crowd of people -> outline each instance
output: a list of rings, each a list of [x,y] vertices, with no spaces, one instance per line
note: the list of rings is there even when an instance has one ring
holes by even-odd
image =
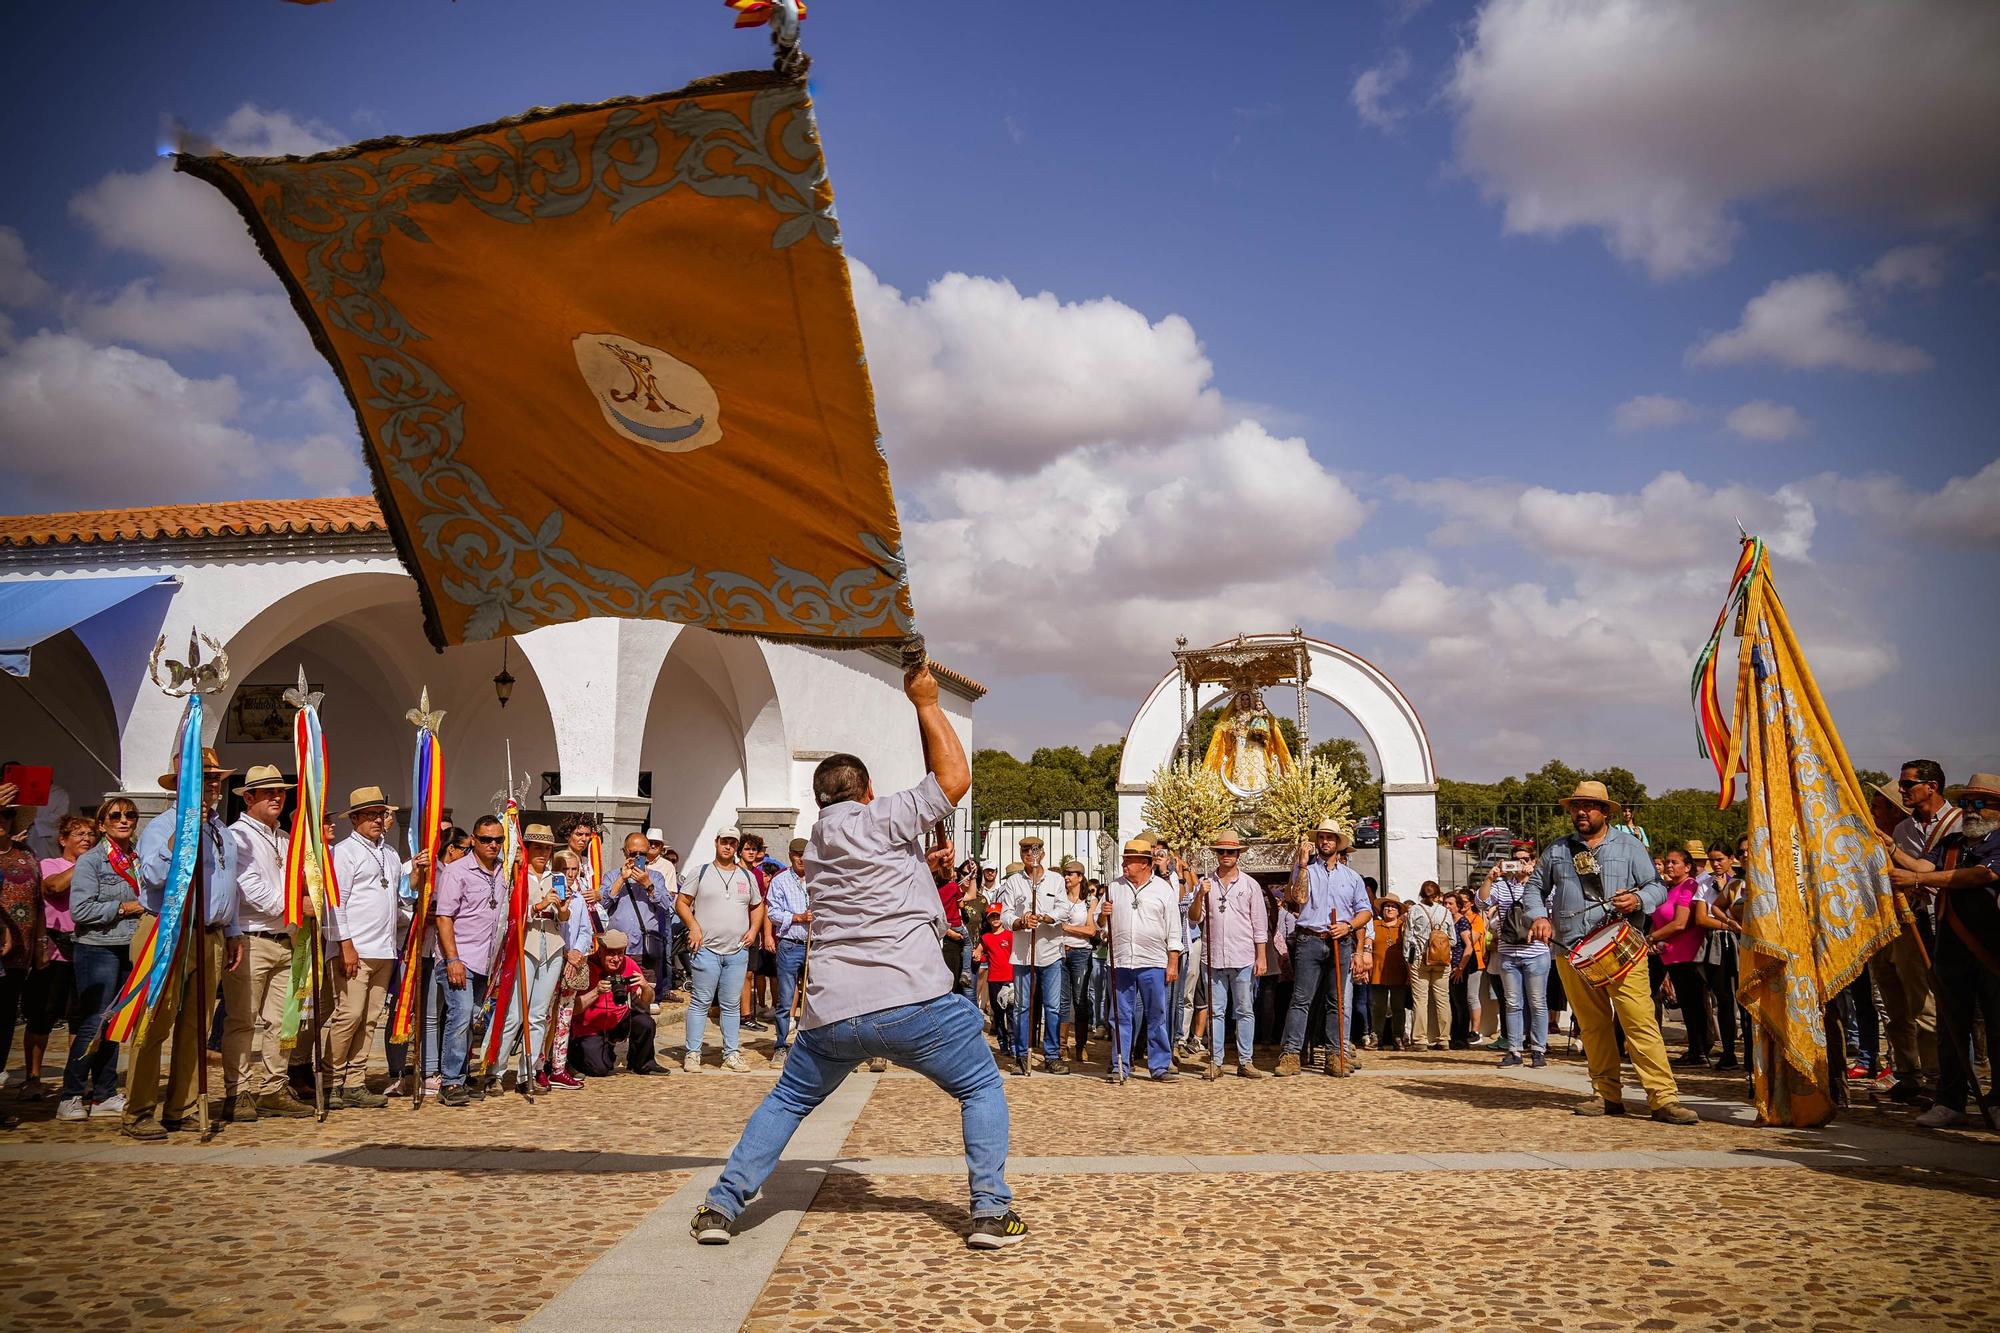
[[[221,1049],[222,1120],[309,1116],[421,1095],[453,1108],[490,1095],[578,1090],[615,1070],[661,1074],[661,1008],[685,1002],[680,1068],[700,1072],[711,1010],[719,1019],[722,1070],[745,1071],[744,1032],[773,1031],[772,1064],[786,1061],[815,918],[800,837],[777,862],[757,835],[726,827],[692,868],[655,828],[603,847],[601,875],[588,874],[595,824],[584,814],[520,829],[529,887],[518,983],[503,1013],[491,995],[510,897],[499,814],[440,829],[437,856],[405,856],[392,836],[399,812],[378,787],[358,788],[328,829],[338,893],[319,923],[325,985],[300,1017],[283,895],[289,781],[268,765],[251,768],[233,789],[242,813],[222,824],[227,769],[205,753],[205,921],[195,924],[216,991],[193,1023],[156,1013],[119,1082],[119,1048],[99,1032],[157,911],[170,857],[174,811],[141,826],[137,806],[122,795],[60,820],[46,849],[25,846],[26,810],[0,817],[0,1032],[25,1027],[22,1099],[55,1099],[59,1121],[116,1116],[131,1136],[157,1138],[189,1120],[202,1045]],[[1266,884],[1240,868],[1247,844],[1232,830],[1212,840],[1205,875],[1146,832],[1126,841],[1109,884],[1073,859],[1051,869],[1040,837],[1024,837],[1005,868],[954,861],[948,843],[930,847],[942,957],[958,991],[983,1008],[1003,1070],[1067,1075],[1097,1052],[1110,1082],[1125,1084],[1142,1063],[1151,1079],[1349,1075],[1367,1052],[1488,1048],[1501,1066],[1543,1067],[1564,1019],[1585,1048],[1596,1092],[1580,1113],[1621,1114],[1620,1063],[1632,1063],[1656,1118],[1686,1124],[1674,1070],[1744,1070],[1753,1028],[1736,997],[1749,845],[1656,844],[1602,788],[1587,782],[1567,801],[1575,836],[1518,850],[1465,890],[1428,882],[1403,902],[1351,868],[1348,833],[1328,822],[1301,849],[1295,873]],[[1872,795],[1879,832],[1891,842],[1909,928],[1839,995],[1827,1016],[1848,1074],[1937,1127],[1962,1122],[2000,1040],[2000,780],[1987,773],[1950,787],[1936,762],[1918,759]],[[1645,964],[1603,986],[1581,981],[1568,956],[1595,912],[1643,922]],[[408,967],[423,998],[418,1050],[385,1039],[384,1019]],[[428,882],[433,925],[415,959],[404,956],[413,907]],[[1669,1060],[1660,1033],[1665,1008],[1679,1010],[1687,1049]],[[59,1073],[44,1067],[52,1032],[68,1027],[68,1054]],[[2000,1130],[2000,1104],[1989,1091],[1973,1112]]]

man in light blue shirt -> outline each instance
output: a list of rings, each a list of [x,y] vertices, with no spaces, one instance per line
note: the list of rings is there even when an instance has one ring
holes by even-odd
[[[1353,844],[1335,821],[1324,821],[1313,835],[1314,856],[1303,867],[1307,895],[1290,940],[1294,979],[1291,1004],[1284,1027],[1277,1076],[1300,1074],[1300,1057],[1311,1008],[1323,984],[1329,988],[1324,1017],[1324,1041],[1328,1073],[1339,1078],[1356,1068],[1347,1016],[1351,1013],[1354,951],[1361,932],[1372,919],[1372,905],[1361,877],[1338,858]],[[1337,1002],[1330,992],[1338,986]]]
[[[789,844],[789,865],[772,878],[767,893],[767,913],[776,941],[777,968],[776,1013],[777,1040],[771,1063],[780,1067],[786,1058],[792,1031],[791,1011],[805,964],[812,912],[804,881],[806,838],[793,838]]]
[[[208,1019],[223,970],[238,965],[242,947],[236,922],[236,848],[216,814],[227,774],[212,750],[203,748],[203,809],[195,831],[201,840],[199,880],[189,888],[183,932],[199,932],[200,961],[211,993],[195,994],[197,974],[192,951],[182,952],[161,992],[129,1065],[121,1130],[127,1136],[147,1141],[163,1139],[195,1116],[198,1064],[205,1056]],[[137,846],[141,902],[147,912],[140,928],[141,936],[157,928],[181,814],[177,802],[145,828]],[[172,1044],[164,1107],[160,1097],[160,1055],[170,1032]],[[177,791],[178,772],[160,776],[160,786]],[[198,889],[201,896],[199,917],[194,896]]]

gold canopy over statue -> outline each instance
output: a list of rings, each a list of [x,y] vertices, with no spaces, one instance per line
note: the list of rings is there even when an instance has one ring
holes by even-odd
[[[1215,728],[1202,763],[1202,768],[1219,776],[1231,792],[1240,798],[1253,799],[1262,795],[1274,781],[1292,770],[1293,761],[1278,722],[1263,702],[1262,691],[1252,686],[1235,689],[1225,712]]]

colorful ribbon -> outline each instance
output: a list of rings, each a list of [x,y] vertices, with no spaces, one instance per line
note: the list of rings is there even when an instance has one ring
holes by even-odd
[[[419,873],[411,925],[402,956],[404,961],[393,1002],[387,1040],[404,1044],[411,1039],[424,936],[427,929],[436,874],[439,833],[443,818],[444,768],[441,743],[431,727],[419,727],[416,740],[412,782],[412,821],[408,830],[408,844],[412,860],[425,851],[431,854],[430,870]]]
[[[726,6],[736,12],[735,27],[739,29],[761,26],[771,23],[795,25],[807,18],[807,6],[804,0],[725,0]]]
[[[324,912],[329,901],[337,908],[340,902],[337,882],[331,867],[330,849],[325,836],[325,803],[327,771],[325,744],[316,706],[311,701],[299,708],[294,718],[295,749],[298,766],[298,798],[284,872],[285,921],[295,929]],[[313,914],[305,911],[308,900],[313,904]]]
[[[1732,757],[1732,739],[1728,715],[1716,700],[1719,647],[1732,615],[1744,605],[1753,581],[1764,568],[1766,552],[1763,540],[1746,536],[1723,604],[1710,636],[1697,656],[1691,682],[1691,694],[1697,720],[1698,754],[1713,761],[1720,789],[1718,808],[1727,808],[1734,800],[1735,774],[1740,767],[1740,759]]]
[[[503,813],[504,850],[502,864],[510,882],[507,924],[494,959],[486,1000],[490,1015],[486,1043],[486,1068],[489,1074],[496,1074],[508,1005],[515,1003],[515,991],[523,983],[525,932],[528,897],[528,876],[517,802],[510,795]],[[525,1045],[529,1037],[524,1022],[520,1038]]]
[[[177,957],[202,836],[204,766],[202,750],[202,704],[200,694],[189,694],[180,726],[176,816],[171,859],[155,929],[145,938],[131,972],[112,1005],[101,1035],[104,1041],[125,1042],[149,1020],[167,986]]]

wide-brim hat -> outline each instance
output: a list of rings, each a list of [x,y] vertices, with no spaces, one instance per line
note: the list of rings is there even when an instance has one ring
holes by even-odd
[[[1695,838],[1685,840],[1684,847],[1690,858],[1706,859],[1709,853],[1704,840]]]
[[[1911,813],[1910,808],[1899,789],[1893,781],[1885,781],[1870,788],[1871,793],[1884,799],[1895,809],[1906,816]]]
[[[1217,851],[1230,850],[1239,852],[1246,849],[1246,845],[1235,829],[1225,829],[1211,839],[1209,845],[1211,849]]]
[[[225,778],[234,773],[235,769],[223,766],[215,751],[211,748],[205,746],[202,751],[202,762],[205,775],[213,775]],[[179,778],[179,761],[176,757],[174,770],[159,777],[158,786],[171,790],[177,786]]]
[[[1143,837],[1137,837],[1124,842],[1121,854],[1121,859],[1128,857],[1140,857],[1150,860],[1155,847],[1151,841]]]
[[[1623,809],[1623,803],[1612,796],[1602,782],[1591,780],[1580,781],[1570,796],[1563,798],[1560,803],[1565,810],[1580,802],[1587,802],[1603,805],[1609,812]]]
[[[352,789],[350,793],[349,805],[343,814],[350,816],[367,809],[382,808],[393,813],[400,808],[388,800],[383,790],[378,786],[366,786]]]
[[[243,796],[255,791],[289,788],[292,784],[275,765],[261,764],[250,767],[245,773],[243,782],[233,790],[236,795]]]
[[[526,826],[522,836],[524,844],[530,843],[554,846],[556,841],[552,830],[548,825],[536,823]]]
[[[1968,776],[1967,781],[1947,789],[1946,793],[1947,799],[1955,800],[1964,795],[1977,794],[2000,798],[2000,775],[1976,772]]]
[[[1334,819],[1322,820],[1313,832],[1314,839],[1323,834],[1332,834],[1336,840],[1336,853],[1352,849],[1352,838]]]

